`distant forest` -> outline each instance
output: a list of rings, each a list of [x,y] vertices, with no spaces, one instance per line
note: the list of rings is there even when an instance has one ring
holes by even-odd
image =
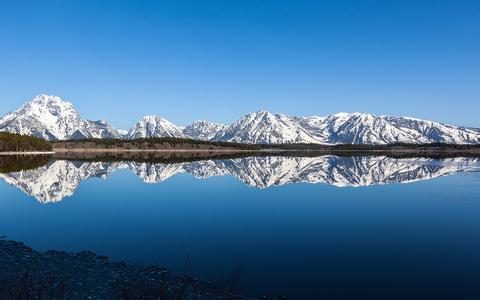
[[[121,147],[126,144],[128,144],[136,148],[141,148],[145,145],[152,148],[156,145],[167,144],[174,148],[188,145],[193,147],[202,145],[228,148],[232,148],[244,150],[260,150],[262,146],[255,144],[245,144],[229,142],[215,142],[183,138],[167,137],[152,137],[150,138],[124,139],[84,139],[64,141],[56,141],[52,143],[64,143],[66,142],[76,144],[87,143],[92,143],[99,146],[105,146],[105,148],[117,147]]]
[[[414,144],[398,143],[382,145],[356,144],[343,144],[333,145],[311,144],[247,144],[231,142],[215,142],[182,138],[166,137],[161,137],[130,139],[90,139],[59,141],[48,142],[40,138],[4,132],[0,132],[0,152],[45,151],[52,151],[52,144],[55,149],[55,144],[62,143],[69,147],[69,145],[81,145],[87,143],[91,143],[97,146],[97,149],[105,148],[108,149],[118,147],[127,147],[127,149],[150,149],[155,150],[157,146],[167,145],[171,150],[178,149],[188,148],[192,150],[199,149],[214,149],[213,147],[255,151],[264,150],[268,152],[277,151],[312,151],[329,152],[333,153],[338,152],[360,151],[369,152],[396,152],[400,151],[427,152],[449,152],[462,153],[467,152],[479,155],[480,151],[480,145],[435,143],[427,144]]]
[[[264,149],[272,149],[295,150],[333,151],[337,150],[356,151],[385,151],[408,150],[421,150],[432,149],[441,151],[444,150],[480,150],[480,144],[458,144],[436,143],[418,144],[396,143],[380,145],[370,144],[341,144],[333,145],[311,144],[306,144],[302,143],[300,144],[280,144],[260,145]]]
[[[381,151],[409,149],[410,150],[430,149],[441,150],[475,150],[480,149],[480,144],[456,144],[436,143],[418,144],[396,143],[380,145],[372,144],[338,144],[334,145],[314,144],[302,143],[280,144],[250,144],[231,142],[216,142],[183,138],[167,137],[153,137],[151,138],[123,139],[79,139],[64,141],[55,141],[51,143],[58,143],[67,142],[80,144],[88,142],[107,147],[112,147],[124,145],[125,143],[139,147],[145,144],[152,146],[158,144],[168,144],[173,147],[187,145],[207,145],[211,146],[232,148],[248,150],[274,149],[285,150],[296,150],[329,151],[333,150],[370,151]]]
[[[48,142],[42,139],[30,136],[23,135],[5,132],[0,132],[0,152],[16,152],[39,151],[52,151],[52,145]]]

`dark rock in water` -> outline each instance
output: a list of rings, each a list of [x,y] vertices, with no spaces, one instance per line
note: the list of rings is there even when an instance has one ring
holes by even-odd
[[[236,296],[221,290],[211,283],[199,281],[193,278],[172,273],[164,268],[152,265],[145,266],[139,265],[129,265],[124,263],[110,262],[107,257],[98,255],[89,251],[84,251],[74,254],[52,250],[41,252],[36,251],[26,246],[22,243],[8,240],[0,240],[0,299],[248,299],[242,296]]]

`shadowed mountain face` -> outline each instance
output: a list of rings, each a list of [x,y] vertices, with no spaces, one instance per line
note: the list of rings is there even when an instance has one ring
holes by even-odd
[[[231,159],[209,160],[173,163],[158,163],[123,161],[113,162],[89,162],[62,160],[56,160],[36,169],[0,174],[0,178],[9,184],[17,187],[42,203],[58,202],[67,197],[73,195],[80,182],[92,177],[105,178],[116,169],[129,169],[146,183],[159,183],[179,173],[188,173],[196,178],[203,179],[213,176],[231,175],[247,185],[256,188],[264,188],[294,183],[322,183],[342,187],[354,187],[393,183],[402,183],[429,179],[440,176],[461,172],[476,171],[480,170],[480,158],[456,158],[437,160],[425,158],[416,158],[400,159],[381,156],[377,157],[341,157],[329,155],[314,157],[284,157],[280,156],[250,157]]]

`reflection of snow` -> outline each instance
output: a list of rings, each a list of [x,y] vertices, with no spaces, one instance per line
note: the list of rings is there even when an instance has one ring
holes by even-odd
[[[386,157],[344,157],[330,156],[308,157],[289,157],[274,156],[270,157],[253,157],[228,160],[209,160],[193,162],[166,164],[162,163],[113,162],[86,162],[56,161],[37,169],[0,175],[7,183],[16,186],[42,203],[57,202],[73,194],[82,180],[93,177],[105,178],[116,169],[128,168],[142,179],[145,183],[159,183],[178,173],[187,173],[197,178],[204,178],[229,174],[240,180],[249,186],[263,188],[291,183],[323,183],[341,187],[346,186],[366,186],[375,184],[398,183],[409,182],[428,179],[452,173],[480,170],[480,160],[476,158],[457,158],[437,160],[423,158],[407,159],[398,159]]]
[[[118,163],[102,163],[100,162],[88,163],[65,161],[59,160],[37,169],[17,172],[6,174],[0,174],[0,178],[6,181],[8,184],[16,186],[26,193],[34,197],[41,203],[57,202],[66,197],[73,195],[75,190],[82,180],[92,177],[97,177],[104,178],[113,171],[122,165]]]

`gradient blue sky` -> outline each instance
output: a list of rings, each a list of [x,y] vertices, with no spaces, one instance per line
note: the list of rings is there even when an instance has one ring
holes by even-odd
[[[460,125],[480,127],[480,1],[367,1],[84,1],[19,1],[0,1],[0,115],[13,110],[39,93],[55,94],[74,103],[83,118],[106,119],[118,128],[128,128],[144,114],[158,114],[178,124],[186,124],[198,118],[230,123],[248,112],[262,109],[296,115],[324,115],[341,111],[413,116]]]

